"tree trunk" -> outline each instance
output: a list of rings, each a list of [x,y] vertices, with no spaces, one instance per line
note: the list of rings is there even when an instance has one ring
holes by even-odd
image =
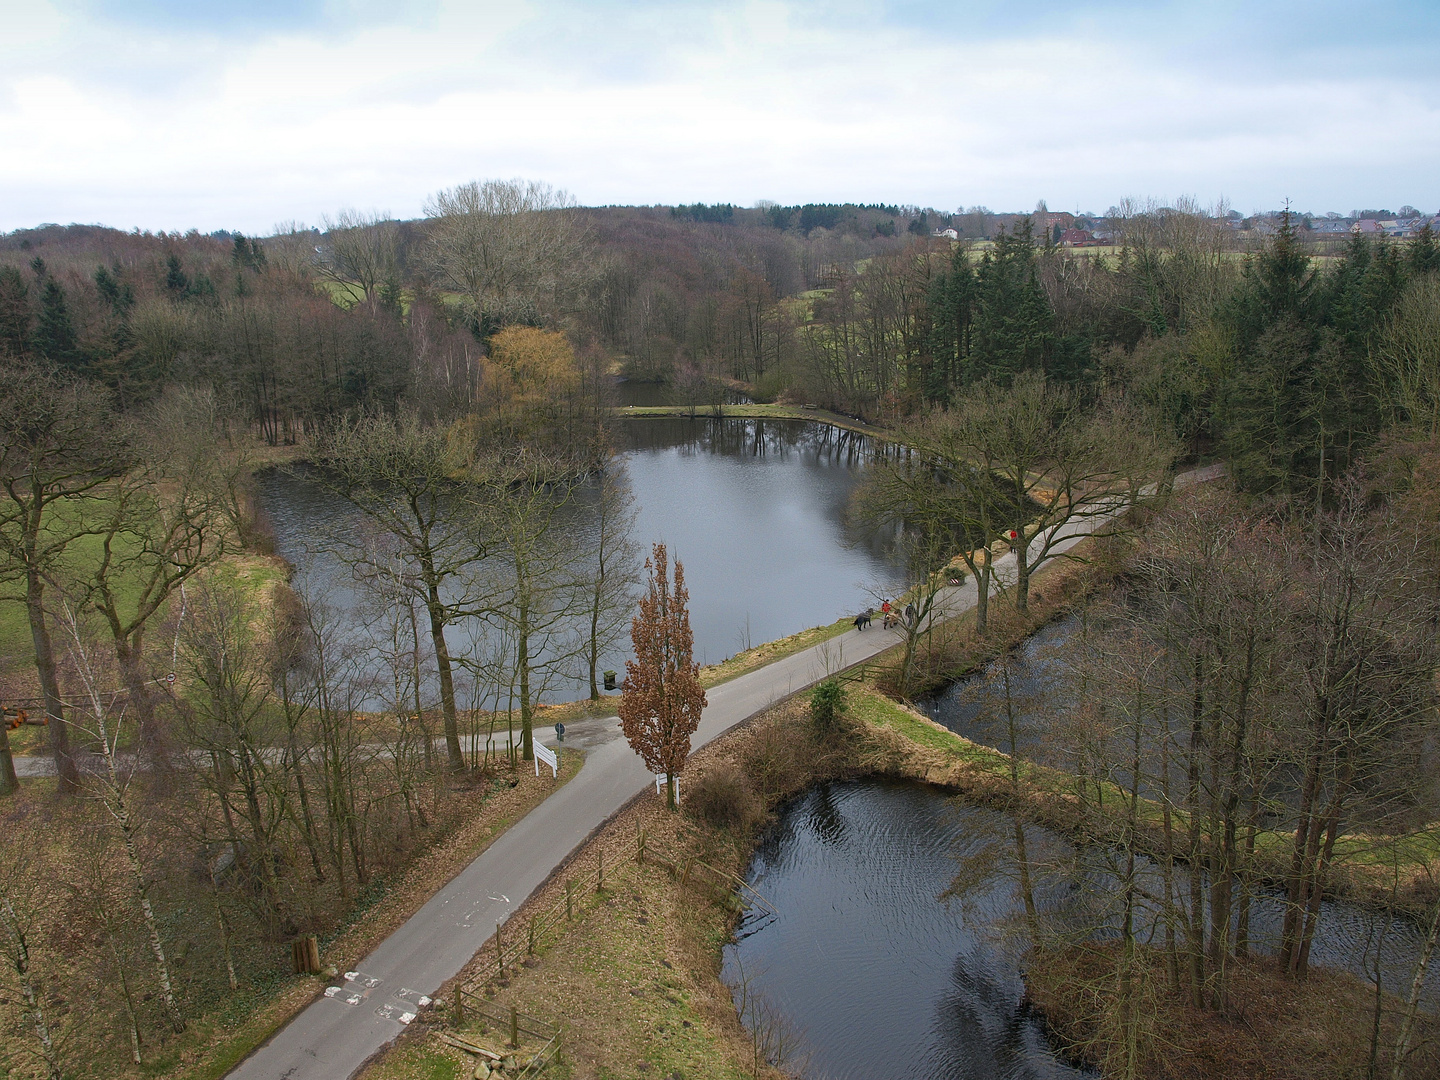
[[[518,606],[519,621],[517,627],[517,670],[519,685],[522,731],[521,742],[521,758],[525,761],[534,761],[533,736],[533,720],[530,678],[529,624],[530,610],[529,599],[523,584]]]
[[[980,638],[986,636],[988,628],[988,606],[991,576],[993,571],[989,550],[986,550],[978,568],[974,568],[977,586],[976,621],[976,633]]]
[[[596,583],[591,606],[588,657],[588,668],[590,688],[590,700],[595,701],[602,700],[597,679],[597,672],[599,660],[598,649],[598,630],[604,577],[602,569]]]
[[[48,1080],[62,1080],[62,1069],[41,1000],[30,971],[28,940],[9,899],[0,899],[0,920],[12,941],[15,950],[12,962],[18,978],[25,1011],[29,1016],[47,1068]]]
[[[1327,814],[1324,845],[1319,854],[1310,885],[1309,901],[1306,909],[1304,929],[1300,939],[1298,955],[1294,967],[1295,974],[1302,979],[1308,974],[1308,960],[1318,922],[1325,884],[1337,837],[1341,813],[1349,778],[1348,773],[1338,783]]]
[[[1023,617],[1028,611],[1028,592],[1031,569],[1029,563],[1028,541],[1025,534],[1025,525],[1022,521],[1014,531],[1017,537],[1009,542],[1015,555],[1016,567],[1016,609]]]
[[[126,852],[146,927],[167,1018],[176,1034],[185,1031],[185,1022],[175,999],[167,958],[149,895],[148,886],[133,835],[133,824],[122,799],[116,798],[116,816],[121,828]]]
[[[9,739],[9,722],[0,714],[0,797],[11,795],[18,790],[18,779],[14,763],[13,754]]]
[[[449,767],[453,772],[464,772],[465,765],[460,743],[451,663],[444,634],[444,609],[439,595],[438,586],[433,581],[428,585],[427,605],[440,685],[442,712]]]
[[[116,942],[114,929],[108,908],[103,897],[97,894],[93,897],[95,909],[105,927],[105,938],[116,967],[117,976],[120,982],[128,1032],[131,1044],[132,1062],[136,1065],[142,1064],[141,1041],[133,994],[124,959]]]
[[[143,650],[142,631],[136,630],[129,639],[114,635],[114,650],[122,680],[128,693],[130,711],[141,725],[153,719],[153,702],[143,668]]]
[[[406,600],[412,632],[412,650],[414,689],[416,720],[420,728],[424,742],[424,759],[427,775],[434,775],[434,753],[433,742],[424,713],[422,701],[422,686],[418,632],[418,627],[412,600]]]
[[[37,568],[32,567],[27,574],[26,604],[36,662],[44,703],[50,747],[56,766],[60,790],[67,794],[79,791],[79,771],[70,746],[69,731],[64,716],[53,646],[44,611],[44,582]]]
[[[232,992],[238,990],[238,981],[234,965],[231,944],[231,935],[217,889],[213,888],[212,880],[212,894],[215,904],[223,954],[227,972],[229,988]]]
[[[1298,950],[1302,914],[1307,900],[1305,892],[1307,855],[1315,841],[1311,840],[1312,830],[1318,838],[1318,816],[1315,812],[1315,805],[1318,800],[1321,768],[1320,753],[1316,746],[1307,763],[1306,774],[1303,784],[1293,843],[1279,957],[1282,969],[1291,970]]]
[[[1203,1009],[1204,984],[1206,977],[1205,957],[1204,902],[1201,846],[1202,838],[1200,803],[1200,759],[1204,746],[1204,668],[1202,656],[1197,652],[1193,658],[1194,694],[1192,700],[1190,740],[1187,756],[1187,812],[1189,816],[1188,856],[1190,891],[1190,908],[1187,920],[1190,954],[1190,985],[1192,1006]]]

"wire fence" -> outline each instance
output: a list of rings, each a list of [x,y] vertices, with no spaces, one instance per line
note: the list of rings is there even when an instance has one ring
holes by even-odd
[[[456,1024],[478,1023],[481,1035],[493,1030],[507,1038],[506,1047],[517,1051],[527,1033],[542,1042],[517,1076],[534,1077],[559,1054],[563,1031],[558,1025],[491,1002],[497,985],[505,985],[508,974],[525,965],[538,951],[559,940],[577,922],[586,916],[606,889],[630,880],[645,866],[659,867],[680,885],[707,894],[713,900],[743,908],[756,907],[773,916],[776,908],[739,876],[657,843],[642,828],[636,835],[634,859],[607,866],[603,849],[598,852],[593,866],[565,879],[564,892],[549,908],[518,922],[515,918],[496,924],[494,944],[456,992]],[[445,1041],[480,1056],[499,1061],[503,1056],[499,1051],[449,1035]]]

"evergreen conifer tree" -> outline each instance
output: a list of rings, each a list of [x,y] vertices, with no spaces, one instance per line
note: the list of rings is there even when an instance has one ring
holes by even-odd
[[[1411,244],[1407,256],[1410,269],[1417,274],[1426,274],[1440,271],[1440,245],[1437,245],[1434,230],[1427,221]]]
[[[97,291],[101,298],[117,316],[124,316],[134,305],[134,292],[129,283],[120,283],[118,266],[114,272],[102,265],[97,267],[94,277]]]
[[[965,247],[957,246],[951,257],[950,266],[936,275],[929,289],[928,306],[931,318],[929,348],[932,360],[925,389],[926,397],[933,401],[948,401],[953,391],[962,383],[964,369],[970,355],[976,280],[975,271]]]
[[[184,271],[179,257],[172,253],[167,259],[166,289],[178,298],[183,298],[188,292],[190,288],[190,279]]]
[[[84,359],[78,344],[64,289],[54,278],[46,275],[42,289],[39,315],[34,334],[34,351],[57,367],[73,371],[84,367]]]
[[[1053,335],[1053,311],[1039,280],[1031,218],[1025,217],[1010,234],[1002,231],[996,236],[994,249],[984,255],[976,275],[970,370],[974,379],[991,377],[1007,385],[1021,372],[1043,367]]]
[[[0,355],[21,356],[29,352],[30,342],[31,313],[28,295],[28,287],[18,269],[12,266],[0,266]]]

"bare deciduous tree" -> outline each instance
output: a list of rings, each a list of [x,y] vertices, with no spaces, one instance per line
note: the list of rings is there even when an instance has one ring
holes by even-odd
[[[99,750],[105,765],[105,773],[86,776],[87,781],[98,801],[105,807],[120,835],[135,897],[142,915],[155,967],[155,974],[167,1020],[176,1033],[184,1031],[185,1021],[178,1004],[169,962],[151,896],[151,877],[142,861],[139,843],[139,825],[128,795],[130,781],[117,760],[117,749],[122,735],[123,711],[112,722],[107,691],[101,686],[102,670],[96,662],[85,632],[73,608],[65,602],[59,615],[67,640],[67,652],[83,695],[83,703],[74,711],[84,716],[84,721],[72,720],[81,730],[85,730]]]
[[[630,490],[623,463],[618,456],[612,456],[600,469],[596,483],[595,522],[591,548],[593,554],[587,586],[587,630],[585,652],[591,700],[598,701],[601,696],[597,675],[602,653],[621,640],[634,602],[633,591],[639,577],[638,552],[632,538],[635,519],[634,498]]]
[[[87,505],[107,482],[127,471],[126,453],[103,392],[86,383],[68,381],[33,368],[8,363],[0,367],[0,553],[5,561],[0,573],[18,581],[28,620],[53,754],[63,790],[78,791],[79,775],[71,751],[46,605],[46,586],[60,559],[77,539],[97,531]]]
[[[382,298],[382,290],[392,290],[398,295],[399,283],[399,246],[398,223],[386,213],[361,211],[347,208],[324,220],[326,234],[317,250],[314,265],[319,273],[345,291],[352,300],[374,304]]]
[[[438,284],[461,294],[478,326],[487,327],[553,317],[586,272],[586,233],[570,195],[540,182],[517,180],[474,181],[438,192],[428,200],[425,209],[431,220],[429,227],[429,266]]]
[[[375,417],[337,423],[317,442],[313,459],[318,468],[315,479],[345,499],[396,540],[412,572],[400,580],[411,582],[426,610],[440,688],[442,715],[450,768],[463,771],[464,759],[460,744],[451,656],[444,631],[470,607],[453,592],[486,554],[485,540],[471,511],[461,471],[466,462],[453,449],[445,431],[428,426],[412,413],[392,417]],[[363,546],[351,544],[349,557],[359,567],[369,558]]]

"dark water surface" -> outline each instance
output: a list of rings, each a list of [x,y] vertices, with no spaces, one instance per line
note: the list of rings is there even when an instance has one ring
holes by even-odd
[[[853,1080],[1077,1077],[1083,1074],[1060,1062],[1049,1048],[1040,1022],[1023,1006],[1018,945],[999,932],[1017,912],[1013,881],[999,876],[960,902],[939,899],[957,871],[956,854],[971,848],[973,837],[990,837],[1007,820],[992,810],[956,807],[937,789],[911,783],[871,780],[818,786],[788,806],[754,858],[747,879],[778,911],[776,916],[747,912],[724,956],[724,977],[732,987],[746,981],[748,994],[791,1024],[799,1046],[792,1062],[810,1080]]]
[[[623,425],[625,459],[640,512],[638,535],[644,544],[662,540],[685,563],[697,660],[715,663],[747,647],[782,637],[862,609],[881,592],[898,590],[904,573],[881,538],[859,535],[845,524],[847,502],[872,452],[869,439],[819,424],[803,421],[676,419],[630,421]]]
[[[713,664],[746,647],[788,635],[862,609],[881,593],[897,591],[904,571],[883,539],[854,533],[845,523],[846,506],[872,452],[869,439],[813,422],[674,418],[623,421],[618,434],[639,513],[636,539],[648,553],[650,542],[663,540],[686,567],[696,660]],[[297,588],[328,593],[332,602],[353,613],[360,598],[347,570],[333,554],[333,530],[357,532],[364,523],[354,508],[314,484],[273,469],[259,477],[261,502],[273,525],[278,553],[297,567]],[[480,628],[455,625],[448,632],[452,651],[463,656],[481,640]],[[580,693],[579,683],[563,679],[546,693],[546,700],[564,700]],[[577,499],[573,527],[584,529],[591,499]],[[603,667],[622,671],[627,647],[604,659]]]
[[[998,811],[960,805],[939,789],[913,782],[869,779],[818,786],[785,807],[752,860],[746,880],[776,908],[775,916],[751,908],[724,954],[723,973],[752,1032],[758,1023],[788,1034],[792,1065],[806,1080],[1077,1077],[1083,1075],[1054,1056],[1040,1021],[1022,1005],[1023,934],[1017,934],[1018,899],[1015,875],[1006,862],[1014,820]],[[1379,955],[1382,984],[1393,993],[1407,993],[1423,936],[1412,922],[1351,904],[1323,903],[1311,962],[1373,981]],[[1091,850],[1072,865],[1070,845],[1043,829],[1026,829],[1027,845],[1038,874],[1037,903],[1054,918],[1080,918],[1103,939],[1112,880],[1096,870],[1106,853]],[[1278,896],[1260,896],[1253,902],[1251,930],[1255,952],[1265,955],[1277,946],[1283,907]],[[1003,855],[993,871],[971,876],[963,901],[940,898],[965,863],[988,845]],[[1432,971],[1427,982],[1427,1004],[1440,1003],[1440,978]],[[1140,937],[1163,935],[1142,911]],[[1148,885],[1159,892],[1158,872]]]
[[[1010,703],[1016,715],[1016,744],[1021,754],[1051,764],[1062,765],[1048,738],[1056,710],[1052,707],[1049,696],[1063,692],[1063,668],[1057,652],[1080,625],[1078,617],[1068,616],[1042,627],[1016,649],[1010,680]],[[981,675],[956,681],[915,701],[916,708],[963,738],[1008,752],[1010,732],[1002,683],[995,677],[998,666],[993,664],[988,680]]]

